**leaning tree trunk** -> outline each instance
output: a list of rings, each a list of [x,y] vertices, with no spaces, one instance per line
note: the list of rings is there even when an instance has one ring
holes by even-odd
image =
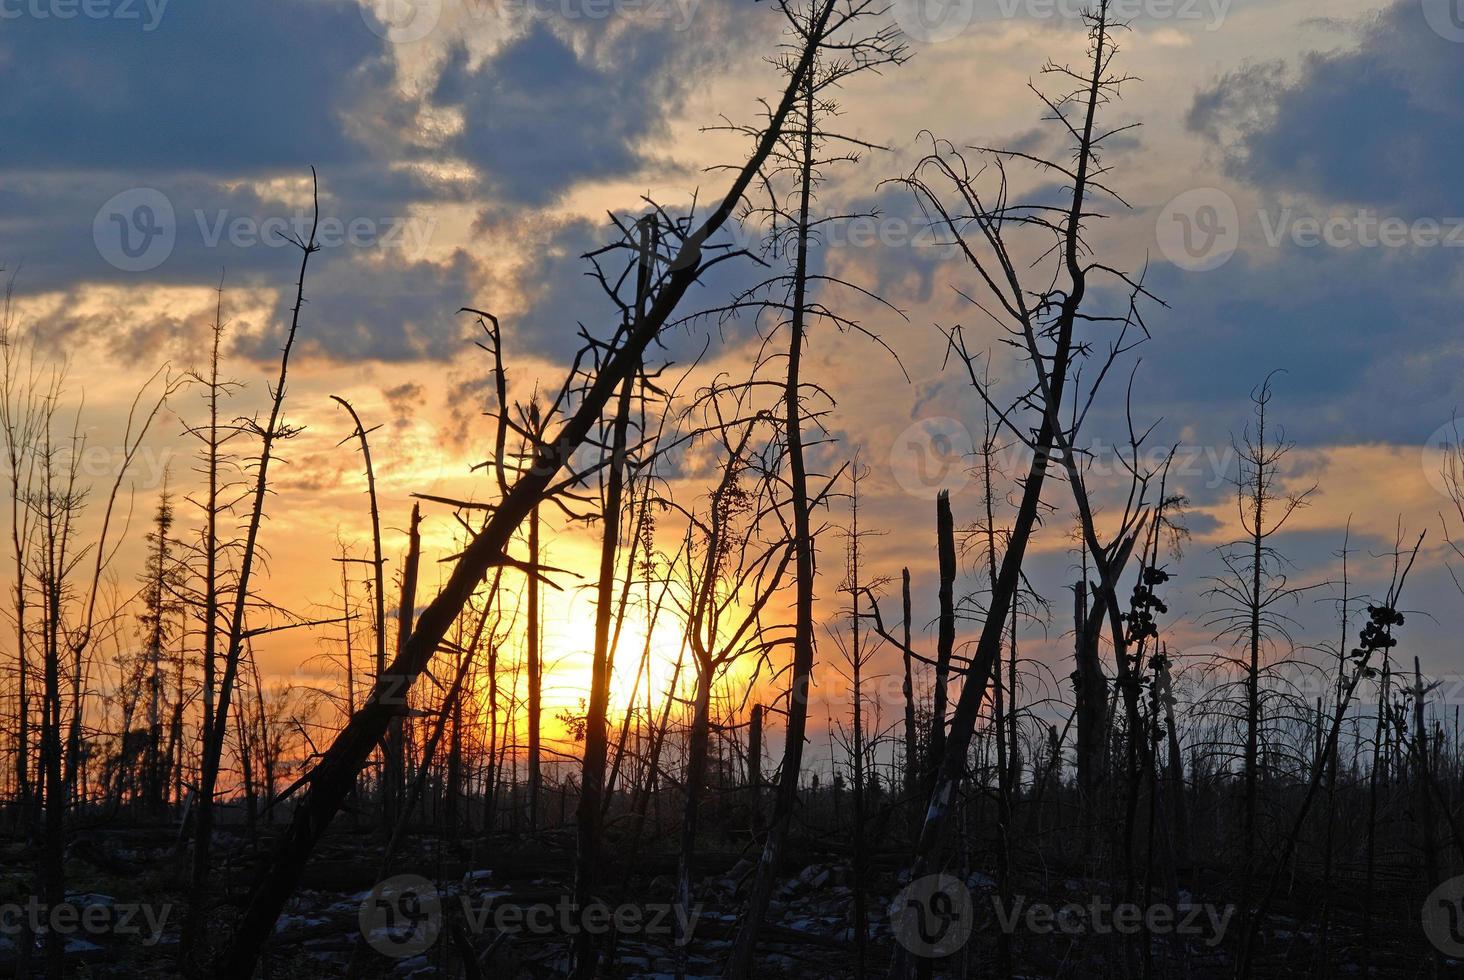
[[[788,366],[783,395],[784,422],[795,557],[795,612],[792,670],[788,700],[786,740],[771,822],[745,911],[726,968],[727,980],[748,980],[753,971],[757,938],[771,900],[775,876],[782,859],[797,802],[808,715],[808,695],[815,656],[813,609],[815,571],[808,485],[803,450],[800,376],[806,325],[814,116],[813,78],[799,74],[795,79],[802,91],[802,150],[798,237],[794,271]],[[833,5],[827,4],[812,37],[819,37]]]
[[[702,247],[728,220],[781,137],[784,123],[812,66],[817,41],[806,46],[768,126],[724,198],[683,244],[645,316],[618,349],[608,352],[593,381],[584,388],[579,406],[550,441],[536,445],[530,465],[505,494],[481,530],[468,543],[436,598],[423,610],[401,654],[377,681],[366,701],[322,755],[263,876],[250,899],[222,965],[222,975],[229,980],[246,980],[251,974],[284,905],[297,886],[305,864],[380,738],[385,734],[392,712],[386,695],[406,689],[420,676],[488,570],[505,562],[508,543],[529,514],[542,501],[571,454],[583,443],[618,386],[637,370],[645,353],[703,270]],[[818,38],[833,6],[825,5]]]

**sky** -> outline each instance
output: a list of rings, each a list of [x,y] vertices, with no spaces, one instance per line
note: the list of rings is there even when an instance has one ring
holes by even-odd
[[[191,0],[0,0],[0,263],[13,283],[15,320],[65,372],[99,485],[113,472],[128,404],[153,370],[202,368],[222,282],[228,376],[244,383],[230,410],[244,416],[264,405],[295,289],[313,169],[318,174],[324,248],[312,261],[286,413],[303,430],[284,450],[263,539],[270,556],[263,591],[307,615],[335,603],[340,542],[363,554],[369,527],[349,422],[329,395],[349,397],[375,434],[389,551],[400,551],[412,492],[486,494],[469,469],[487,454],[488,363],[464,306],[492,310],[504,321],[515,397],[558,386],[581,326],[602,333],[615,322],[579,256],[613,238],[606,212],[634,213],[646,196],[673,208],[720,195],[746,141],[716,126],[752,121],[780,84],[768,61],[782,24],[770,4],[735,0],[263,0],[245,5]],[[1190,538],[1168,584],[1170,646],[1196,662],[1214,650],[1216,547],[1237,537],[1234,443],[1251,419],[1250,392],[1274,370],[1272,418],[1294,445],[1281,470],[1286,489],[1319,488],[1277,541],[1295,584],[1316,585],[1290,609],[1300,647],[1336,636],[1331,585],[1349,526],[1355,591],[1382,591],[1395,538],[1428,533],[1408,593],[1404,651],[1435,675],[1459,674],[1461,613],[1445,536],[1460,525],[1437,471],[1463,391],[1464,207],[1456,191],[1464,128],[1464,13],[1456,0],[1126,0],[1117,68],[1133,77],[1103,115],[1110,127],[1137,122],[1107,147],[1108,183],[1122,195],[1089,237],[1106,264],[1145,275],[1150,339],[1128,358],[1136,420],[1156,426],[1151,446],[1181,445],[1172,481],[1190,498]],[[860,510],[872,576],[914,572],[918,628],[933,616],[934,491],[952,489],[958,524],[978,518],[977,487],[959,456],[981,429],[981,401],[946,358],[942,331],[958,325],[1011,386],[1023,376],[995,331],[956,290],[973,288],[971,270],[933,242],[904,177],[937,138],[957,145],[1065,152],[1034,91],[1047,61],[1079,63],[1087,43],[1078,0],[895,0],[888,15],[909,41],[907,64],[853,79],[840,94],[840,130],[881,147],[830,173],[819,206],[879,215],[832,230],[817,250],[820,267],[869,287],[896,310],[851,299],[848,310],[898,355],[854,334],[812,334],[807,368],[834,400],[820,464],[858,457],[869,469]],[[1065,488],[1057,488],[1030,567],[1054,614],[1024,631],[1036,688],[1065,689],[1066,588],[1078,575]],[[135,576],[144,521],[165,479],[186,489],[196,477],[184,421],[202,417],[198,390],[176,394],[128,476],[132,517],[113,571],[124,582]],[[1110,385],[1085,429],[1102,501],[1120,488],[1110,448],[1127,440],[1121,384]],[[288,633],[258,651],[267,673],[285,679],[318,671],[323,639]],[[566,598],[555,683],[572,704],[588,638]],[[749,330],[714,334],[702,371],[734,370],[751,356]],[[715,306],[758,270],[730,267],[687,297],[688,309]],[[457,533],[450,515],[429,505],[424,532],[430,560],[451,554]],[[586,563],[595,541],[578,530],[555,537],[550,563]],[[1013,166],[1013,186],[1037,196],[1052,192],[1041,174]],[[821,618],[840,613],[832,571],[819,586]],[[699,351],[706,330],[673,338],[668,358]],[[834,531],[821,544],[826,569],[841,567]],[[429,561],[424,594],[443,569]]]

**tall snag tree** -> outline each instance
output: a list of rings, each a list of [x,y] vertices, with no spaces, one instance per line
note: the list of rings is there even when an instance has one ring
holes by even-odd
[[[1281,466],[1291,447],[1280,430],[1268,431],[1267,411],[1272,395],[1270,375],[1251,394],[1255,417],[1254,427],[1248,425],[1235,449],[1239,467],[1234,479],[1238,517],[1245,538],[1217,550],[1225,572],[1214,580],[1208,594],[1223,600],[1227,606],[1206,621],[1217,629],[1217,638],[1233,639],[1243,645],[1244,708],[1243,789],[1241,816],[1240,903],[1242,914],[1249,917],[1259,844],[1258,795],[1263,696],[1261,680],[1267,666],[1262,659],[1263,650],[1277,640],[1290,643],[1289,620],[1279,609],[1294,602],[1306,587],[1293,586],[1285,573],[1289,563],[1271,542],[1316,490],[1315,485],[1297,490],[1283,490]]]
[[[935,868],[955,789],[965,772],[967,755],[992,673],[998,666],[1006,624],[1019,587],[1026,550],[1039,517],[1048,469],[1054,460],[1069,462],[1085,410],[1073,410],[1065,399],[1074,369],[1089,350],[1090,340],[1078,334],[1117,321],[1126,329],[1138,319],[1133,300],[1145,294],[1137,281],[1091,257],[1083,234],[1087,221],[1098,216],[1092,199],[1104,194],[1123,203],[1103,182],[1105,169],[1098,155],[1102,141],[1132,125],[1102,130],[1097,115],[1128,78],[1110,72],[1115,51],[1109,1],[1102,0],[1089,15],[1089,63],[1082,71],[1048,63],[1043,72],[1075,86],[1054,98],[1032,88],[1073,142],[1071,162],[1060,163],[1015,151],[988,152],[992,166],[972,173],[964,156],[949,143],[938,142],[905,180],[931,221],[976,274],[981,294],[963,293],[983,315],[998,321],[1033,373],[1025,392],[1011,408],[991,407],[1001,426],[1033,453],[981,631],[950,721],[945,749],[911,865],[912,879]],[[1033,164],[1045,178],[1060,179],[1070,195],[1066,206],[1018,204],[1009,199],[1006,164],[1015,159]],[[1131,295],[1129,310],[1117,316],[1087,310],[1089,278],[1106,276]],[[955,327],[947,336],[961,354],[977,392],[989,400]],[[904,977],[914,964],[902,950],[891,965],[891,977]],[[1036,261],[1038,288],[1025,285],[1026,269]],[[1120,536],[1111,548],[1121,548],[1132,536]],[[983,190],[983,178],[995,185]]]
[[[857,216],[815,214],[816,188],[831,165],[854,161],[872,144],[828,129],[828,121],[839,112],[833,96],[849,77],[901,63],[907,55],[893,27],[871,28],[868,23],[886,10],[875,0],[779,0],[789,40],[774,62],[789,79],[796,102],[792,122],[785,127],[760,172],[768,203],[749,209],[749,217],[763,218],[772,226],[767,246],[774,257],[787,260],[788,270],[765,281],[734,303],[729,313],[751,308],[787,332],[786,365],[780,381],[788,514],[794,555],[794,617],[784,753],[766,839],[726,969],[730,980],[745,980],[752,972],[758,933],[765,918],[797,803],[807,725],[808,699],[815,656],[814,591],[816,572],[812,503],[820,494],[810,491],[805,428],[810,422],[806,401],[821,391],[803,378],[803,359],[808,329],[821,322],[879,339],[856,321],[833,310],[823,299],[824,293],[839,287],[880,303],[871,293],[816,268],[813,253],[825,226]]]
[[[252,599],[251,582],[259,552],[259,536],[269,492],[269,471],[277,446],[300,431],[283,420],[289,366],[303,311],[306,276],[311,256],[321,247],[315,238],[319,223],[318,185],[312,168],[313,221],[307,238],[291,240],[301,253],[293,305],[283,344],[278,375],[270,393],[270,410],[264,423],[255,418],[240,421],[239,426],[259,439],[242,546],[235,575],[233,594],[226,613],[227,635],[222,668],[216,692],[210,692],[215,708],[212,724],[203,733],[188,909],[184,929],[188,940],[196,939],[208,889],[216,792],[235,688],[248,634],[247,619]],[[186,959],[192,952],[186,942],[179,953]]]
[[[14,755],[16,824],[20,825],[33,817],[32,722],[32,626],[28,626],[31,597],[29,556],[35,530],[34,513],[27,503],[36,491],[38,448],[44,392],[40,382],[42,372],[36,360],[33,339],[19,328],[13,307],[14,279],[13,275],[6,282],[3,304],[0,308],[0,421],[10,502],[10,562],[13,579],[9,614],[13,619],[15,639],[15,735]]]
[[[37,854],[41,897],[52,909],[65,901],[66,812],[80,788],[81,732],[88,698],[87,667],[101,627],[115,623],[115,615],[99,616],[103,579],[116,552],[114,521],[124,520],[118,512],[119,497],[148,432],[169,398],[183,382],[159,369],[139,390],[130,407],[119,444],[121,456],[113,479],[99,498],[103,506],[94,538],[87,542],[79,525],[93,489],[82,480],[81,463],[86,447],[78,412],[69,435],[57,434],[56,423],[63,390],[61,371],[54,374],[39,401],[34,493],[26,500],[35,528],[29,577],[35,584],[40,623],[37,638],[42,670],[40,753],[41,846]],[[45,975],[56,980],[63,976],[65,936],[59,930],[46,932]],[[62,716],[69,709],[69,724]]]
[[[223,977],[250,978],[284,904],[294,892],[305,864],[409,690],[427,667],[486,574],[497,565],[514,564],[506,551],[517,529],[535,507],[583,479],[581,472],[562,473],[621,385],[639,368],[646,350],[672,318],[685,295],[709,268],[733,254],[712,240],[736,210],[776,146],[826,33],[835,5],[827,1],[791,71],[788,84],[745,163],[736,172],[730,188],[705,217],[663,222],[659,269],[644,310],[611,348],[601,348],[592,380],[579,386],[575,403],[545,420],[547,434],[533,443],[532,454],[504,494],[488,508],[488,517],[459,555],[437,596],[424,607],[406,644],[358,710],[304,777],[302,795],[251,897],[219,968]],[[636,250],[638,242],[630,239],[624,247]]]

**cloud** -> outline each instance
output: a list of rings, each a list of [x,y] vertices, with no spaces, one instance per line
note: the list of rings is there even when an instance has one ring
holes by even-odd
[[[1357,47],[1305,56],[1294,68],[1275,63],[1251,64],[1227,75],[1197,97],[1187,119],[1190,129],[1227,144],[1226,167],[1233,176],[1270,188],[1308,194],[1326,200],[1386,207],[1408,216],[1452,214],[1440,208],[1457,208],[1457,162],[1464,153],[1464,107],[1456,97],[1464,82],[1464,48],[1435,31],[1420,0],[1400,0],[1356,27]]]
[[[667,117],[683,91],[684,79],[669,69],[674,63],[672,38],[666,30],[621,36],[600,46],[609,50],[581,53],[542,20],[535,20],[526,33],[474,67],[465,44],[453,48],[431,95],[435,105],[460,110],[465,125],[447,146],[479,167],[494,196],[522,205],[547,205],[572,185],[587,179],[619,177],[633,172],[646,162],[640,146],[649,137],[662,135]]]
[[[0,101],[0,132],[6,133],[0,163],[7,168],[117,169],[218,174],[303,170],[310,162],[325,165],[349,162],[360,150],[348,132],[346,116],[366,101],[382,98],[392,76],[383,41],[366,28],[356,4],[342,0],[259,0],[245,5],[182,0],[152,5],[127,5],[141,17],[6,17],[0,39],[0,62],[6,65],[7,93]],[[155,20],[148,12],[161,6]]]
[[[479,266],[469,253],[457,249],[447,262],[411,261],[386,254],[355,255],[322,264],[313,259],[305,290],[306,300],[298,342],[302,354],[342,361],[378,360],[392,362],[443,361],[462,354],[468,347],[472,324],[457,312],[463,305],[471,305]],[[264,360],[276,356],[294,299],[294,289],[282,290],[276,314],[277,329],[251,336],[239,352]]]
[[[1464,46],[1442,37],[1418,0],[1402,0],[1351,26],[1354,44],[1336,51],[1306,54],[1295,63],[1248,64],[1198,93],[1187,114],[1186,125],[1219,152],[1225,173],[1243,186],[1233,195],[1240,204],[1240,249],[1228,263],[1212,271],[1188,274],[1170,265],[1156,265],[1148,284],[1175,307],[1150,319],[1162,334],[1179,333],[1148,349],[1141,377],[1147,401],[1192,424],[1195,440],[1222,446],[1227,430],[1238,428],[1237,402],[1271,368],[1284,368],[1288,429],[1303,446],[1387,441],[1418,445],[1464,401],[1464,347],[1458,339],[1461,286],[1457,249],[1446,237],[1464,230],[1457,191],[1457,161],[1464,153],[1464,111],[1453,94],[1464,84]],[[1378,224],[1382,221],[1438,223],[1433,243],[1379,244]],[[1293,221],[1312,218],[1338,221],[1343,239],[1332,243],[1299,240]]]

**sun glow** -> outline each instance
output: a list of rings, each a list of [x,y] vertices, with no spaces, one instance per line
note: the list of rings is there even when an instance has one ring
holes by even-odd
[[[684,625],[676,615],[663,609],[653,625],[641,609],[629,608],[616,635],[614,621],[610,625],[614,648],[610,692],[611,716],[622,716],[633,704],[643,710],[646,703],[662,704],[673,689],[681,693],[695,677],[692,658],[684,653]],[[592,600],[571,602],[562,617],[546,620],[543,644],[546,701],[571,710],[578,709],[580,700],[588,698],[594,648],[595,609]]]

